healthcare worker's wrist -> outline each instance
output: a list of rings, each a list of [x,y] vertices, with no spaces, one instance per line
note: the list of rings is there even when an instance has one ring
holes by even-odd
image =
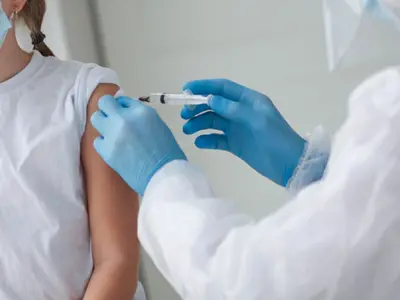
[[[182,157],[178,159],[171,160],[164,164],[154,172],[154,174],[150,177],[148,182],[144,191],[144,195],[145,194],[147,193],[145,192],[153,186],[157,186],[160,182],[162,179],[175,174],[176,172],[186,168],[189,166],[189,162],[188,162],[186,157]]]
[[[331,136],[320,126],[318,126],[309,137],[305,145],[303,153],[295,170],[287,185],[287,188],[290,193],[296,194],[302,189],[313,183],[322,179],[325,172],[325,169],[329,160],[331,147]]]
[[[300,136],[296,134],[296,139],[293,140],[290,147],[290,151],[286,159],[285,171],[284,176],[283,186],[286,187],[290,181],[290,180],[298,167],[298,166],[302,159],[307,143],[307,141]]]

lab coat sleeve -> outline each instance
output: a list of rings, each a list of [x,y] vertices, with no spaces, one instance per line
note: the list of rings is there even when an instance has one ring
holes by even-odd
[[[325,131],[323,127],[318,126],[308,138],[304,152],[297,167],[287,185],[287,189],[292,195],[296,195],[301,190],[311,184],[322,179],[329,159],[331,148],[331,139],[329,134]]]
[[[187,162],[177,161],[168,164],[154,176],[146,190],[139,218],[139,234],[141,242],[155,264],[183,299],[254,300],[268,299],[273,300],[355,300],[388,300],[397,299],[400,292],[400,264],[397,257],[400,252],[400,184],[400,133],[400,77],[392,73],[383,78],[378,78],[356,91],[350,104],[349,117],[334,139],[331,156],[324,178],[299,192],[295,199],[273,214],[257,222],[236,210],[232,203],[216,198],[205,177]]]

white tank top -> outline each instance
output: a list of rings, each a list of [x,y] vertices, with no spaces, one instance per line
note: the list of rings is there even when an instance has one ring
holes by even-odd
[[[80,159],[80,144],[86,121],[86,108],[88,100],[99,83],[118,83],[118,78],[113,71],[96,65],[61,61],[56,58],[45,58],[35,52],[29,65],[21,72],[10,80],[0,84],[0,300],[36,300],[52,299],[63,300],[82,299],[86,285],[92,273],[93,266],[84,189],[82,179]]]

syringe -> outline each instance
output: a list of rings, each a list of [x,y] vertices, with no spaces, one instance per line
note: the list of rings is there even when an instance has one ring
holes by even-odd
[[[192,105],[207,104],[211,96],[206,96],[208,97],[198,95],[182,94],[176,94],[158,93],[154,93],[144,97],[139,97],[139,100],[143,102],[158,104],[175,105]]]

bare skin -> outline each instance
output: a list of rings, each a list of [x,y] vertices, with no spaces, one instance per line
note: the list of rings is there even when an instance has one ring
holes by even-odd
[[[93,146],[94,139],[99,135],[88,121],[82,144],[82,159],[85,173],[89,210],[89,216],[95,269],[87,289],[84,300],[101,300],[112,299],[131,300],[136,290],[138,279],[139,257],[139,244],[137,236],[137,221],[139,206],[138,196],[98,155]],[[90,100],[88,108],[88,119],[97,109],[98,100],[104,95],[109,94],[113,95],[120,89],[115,85],[100,85],[93,94]]]

